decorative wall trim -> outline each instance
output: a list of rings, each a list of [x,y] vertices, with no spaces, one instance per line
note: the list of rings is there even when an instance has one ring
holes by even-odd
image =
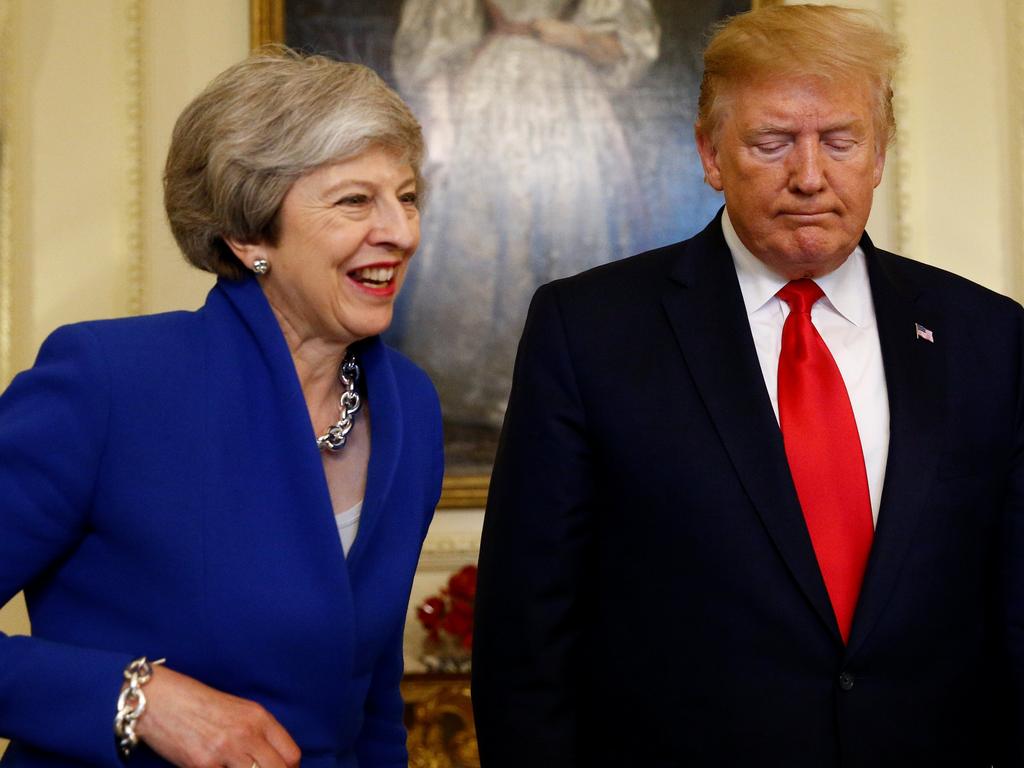
[[[13,271],[11,213],[13,188],[12,184],[10,119],[11,109],[10,85],[12,81],[11,72],[12,63],[11,3],[1,2],[0,7],[0,391],[4,388],[13,375],[12,366]]]
[[[480,536],[476,534],[463,534],[465,535],[429,536],[424,543],[417,571],[431,571],[452,572],[465,565],[477,563],[480,545]]]
[[[1011,155],[1010,200],[1011,210],[1010,265],[1009,284],[1014,295],[1019,300],[1024,299],[1024,3],[1019,0],[1006,0],[1009,55],[1009,65],[1010,145]]]
[[[911,170],[908,149],[910,145],[911,133],[908,128],[909,122],[909,104],[908,95],[909,87],[908,58],[910,53],[906,31],[906,0],[889,0],[888,13],[892,26],[892,31],[903,49],[904,55],[897,69],[894,85],[894,108],[897,124],[897,138],[888,155],[887,167],[893,176],[894,205],[892,213],[895,218],[894,234],[896,251],[904,256],[913,257],[913,234],[911,220]]]
[[[125,16],[127,31],[125,44],[126,68],[126,164],[126,239],[127,277],[126,310],[131,316],[141,314],[144,308],[145,262],[143,227],[143,105],[144,94],[143,61],[143,15],[142,0],[125,0]]]

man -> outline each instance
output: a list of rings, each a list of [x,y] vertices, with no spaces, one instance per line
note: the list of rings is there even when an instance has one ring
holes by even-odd
[[[893,129],[890,83],[898,52],[891,39],[858,12],[819,6],[781,6],[737,16],[718,31],[707,48],[696,137],[708,184],[725,193],[725,210],[695,238],[540,288],[527,318],[486,514],[480,564],[473,694],[483,766],[785,766],[791,768],[1023,765],[1021,700],[1024,659],[1024,314],[1016,303],[952,275],[877,249],[863,232]]]

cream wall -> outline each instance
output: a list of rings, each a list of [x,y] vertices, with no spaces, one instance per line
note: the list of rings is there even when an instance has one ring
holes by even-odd
[[[43,338],[58,324],[75,320],[198,305],[211,281],[183,264],[166,229],[161,206],[160,172],[174,116],[211,76],[247,52],[249,0],[0,0],[0,114],[6,166],[0,174],[0,384],[29,363]],[[904,40],[909,54],[897,85],[900,132],[869,227],[878,244],[961,273],[1020,299],[1024,238],[1024,0],[860,0],[846,4],[875,9]],[[425,563],[414,591],[414,601],[441,585],[447,569],[468,561],[479,538],[480,512],[442,513],[428,538]],[[0,631],[23,632],[28,628],[20,602],[0,611]]]
[[[161,204],[160,175],[173,120],[187,101],[217,72],[246,53],[248,45],[248,0],[6,0],[9,49],[5,85],[12,182],[10,239],[13,268],[15,331],[9,364],[13,372],[29,365],[41,341],[56,325],[73,320],[197,305],[211,280],[185,267],[166,228]]]
[[[967,275],[999,291],[1021,297],[1022,228],[1021,161],[1024,144],[1024,2],[1020,0],[973,0],[969,3],[952,0],[901,1],[898,25],[909,46],[903,81],[907,86],[899,104],[906,131],[901,154],[906,176],[902,211],[904,248],[908,255]]]

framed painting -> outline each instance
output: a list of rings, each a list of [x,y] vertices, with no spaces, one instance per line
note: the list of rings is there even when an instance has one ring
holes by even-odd
[[[421,240],[386,340],[425,368],[439,390],[445,420],[447,471],[440,507],[482,507],[511,380],[517,343],[534,289],[547,281],[690,236],[704,226],[721,204],[721,197],[706,186],[692,137],[704,43],[709,27],[722,18],[751,8],[751,0],[496,0],[377,0],[251,0],[252,44],[278,43],[371,66],[409,102],[423,126],[428,148],[424,171],[427,186]]]

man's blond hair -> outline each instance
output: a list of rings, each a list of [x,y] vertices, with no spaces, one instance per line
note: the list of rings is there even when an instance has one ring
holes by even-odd
[[[716,27],[704,53],[704,69],[698,106],[697,130],[710,137],[718,128],[734,85],[768,79],[812,76],[833,82],[863,82],[872,96],[876,133],[884,147],[894,139],[896,127],[892,104],[892,82],[901,49],[892,35],[882,29],[873,15],[865,11],[822,5],[785,5],[768,7],[730,17]]]

